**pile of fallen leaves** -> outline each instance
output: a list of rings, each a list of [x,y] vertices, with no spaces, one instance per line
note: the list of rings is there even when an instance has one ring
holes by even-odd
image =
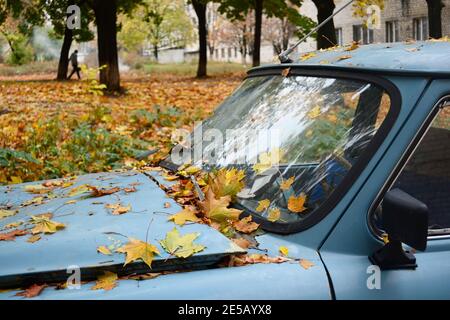
[[[171,136],[174,129],[183,128],[190,130],[195,121],[204,119],[240,82],[240,77],[214,78],[199,81],[186,77],[166,76],[131,79],[122,81],[127,93],[119,96],[97,96],[86,91],[83,82],[30,81],[0,82],[0,184],[7,184],[55,178],[86,173],[106,171],[119,168],[139,166],[141,160],[153,153],[153,158],[165,153],[172,145]]]

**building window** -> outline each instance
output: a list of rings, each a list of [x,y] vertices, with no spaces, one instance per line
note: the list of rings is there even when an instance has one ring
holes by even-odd
[[[341,46],[343,45],[343,39],[342,28],[336,28],[335,32],[336,34],[336,45]]]
[[[234,47],[234,57],[237,58],[238,56],[238,48],[236,47]]]
[[[427,17],[420,17],[418,18],[414,18],[413,21],[413,38],[416,40],[424,40],[428,39],[428,21]]]
[[[221,48],[221,58],[225,58],[225,48]]]
[[[397,42],[400,40],[399,37],[399,30],[398,21],[390,21],[386,22],[386,42]]]
[[[230,59],[232,56],[232,49],[230,46],[228,49],[228,58]]]
[[[374,34],[373,30],[368,28],[363,25],[354,25],[353,28],[353,40],[360,43],[365,44],[373,43],[374,41]]]
[[[215,51],[215,58],[218,59],[219,57],[219,50],[217,49],[213,50]]]

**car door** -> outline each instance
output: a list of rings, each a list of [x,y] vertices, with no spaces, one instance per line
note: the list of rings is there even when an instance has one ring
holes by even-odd
[[[450,81],[441,80],[434,82],[413,112],[394,142],[320,250],[322,257],[330,275],[336,299],[450,299],[450,96],[445,94],[449,92]],[[382,232],[377,213],[384,193],[392,188],[399,188],[427,205],[429,210],[429,229],[428,246],[425,252],[415,252],[410,248],[415,255],[418,267],[414,269],[381,270],[369,261],[368,256],[383,246],[383,242],[380,236]],[[436,103],[436,92],[442,98]]]

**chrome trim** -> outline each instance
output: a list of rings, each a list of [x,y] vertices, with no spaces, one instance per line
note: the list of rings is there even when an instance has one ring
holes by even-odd
[[[378,230],[374,225],[371,218],[379,204],[382,202],[381,195],[384,189],[389,190],[396,181],[406,165],[407,165],[410,159],[413,155],[425,136],[428,132],[433,122],[439,114],[439,110],[433,117],[432,115],[437,109],[442,109],[450,106],[450,94],[448,94],[439,99],[437,103],[432,108],[424,123],[420,127],[416,134],[407,146],[406,151],[410,150],[414,141],[418,138],[419,134],[428,122],[428,126],[402,166],[398,171],[399,165],[405,158],[403,156],[399,159],[383,185],[378,192],[370,207],[366,216],[368,226],[371,233],[377,239],[382,242],[383,241],[382,234],[382,230]],[[433,230],[428,230],[428,235],[427,240],[450,239],[450,228],[444,228],[446,229]],[[430,231],[440,231],[444,230],[448,231],[448,233],[437,235],[432,235]],[[386,189],[388,182],[392,179],[390,186]],[[395,178],[392,177],[395,172],[397,173]]]

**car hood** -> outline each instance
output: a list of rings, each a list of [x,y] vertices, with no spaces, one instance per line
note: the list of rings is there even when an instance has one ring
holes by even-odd
[[[26,202],[41,196],[28,192],[29,186],[41,185],[41,181],[4,187],[0,187],[0,207],[19,211],[18,213],[0,220],[0,233],[11,231],[4,228],[9,224],[24,222],[18,229],[25,229],[31,216],[52,213],[52,220],[64,224],[65,228],[51,234],[41,234],[41,239],[33,243],[29,242],[30,235],[16,237],[14,241],[0,241],[0,288],[16,287],[38,282],[54,282],[65,281],[74,269],[80,268],[82,280],[90,280],[95,278],[106,270],[121,273],[140,273],[187,269],[191,270],[203,269],[215,264],[227,255],[246,252],[215,229],[203,224],[187,224],[181,227],[168,220],[169,215],[179,212],[182,208],[175,202],[166,196],[154,181],[162,178],[158,172],[114,172],[86,175],[75,179],[73,185],[55,188],[52,192],[53,196],[37,205],[24,205]],[[187,258],[178,258],[167,254],[158,242],[176,226],[181,234],[198,233],[199,237],[194,242],[206,246],[204,250]],[[129,237],[154,244],[161,254],[154,259],[150,270],[142,261],[131,263],[124,268],[125,255],[114,251],[129,241]],[[120,187],[121,191],[100,197],[91,197],[86,193],[70,196],[70,190],[83,185],[88,185],[104,188]],[[131,205],[131,209],[125,214],[113,215],[106,205],[118,203],[125,206]],[[105,255],[96,251],[99,246],[108,247],[113,254]],[[124,188],[134,188],[136,192],[126,192]]]

